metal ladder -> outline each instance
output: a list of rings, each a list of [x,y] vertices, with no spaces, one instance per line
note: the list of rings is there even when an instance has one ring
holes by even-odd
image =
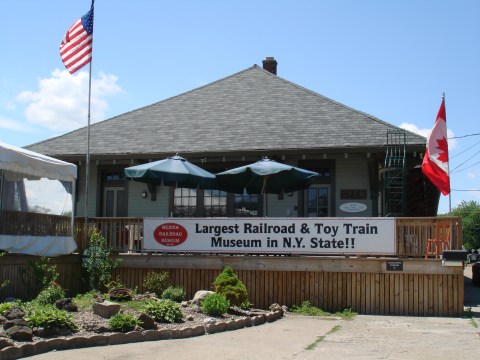
[[[385,216],[392,217],[397,217],[406,216],[406,133],[402,130],[387,130],[387,140],[384,173],[385,214]]]

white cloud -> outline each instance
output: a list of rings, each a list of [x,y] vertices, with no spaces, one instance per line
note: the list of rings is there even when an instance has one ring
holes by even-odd
[[[428,137],[430,133],[431,129],[419,129],[415,124],[405,123],[401,123],[399,127],[403,129],[407,130],[425,137],[428,138]],[[456,139],[451,139],[455,136],[453,131],[449,129],[447,129],[447,137],[449,138],[448,142],[448,146],[449,150],[452,150],[456,148],[457,143]]]
[[[475,172],[468,172],[466,176],[467,176],[468,179],[475,179],[477,177],[477,173]]]
[[[31,127],[25,124],[20,122],[7,119],[0,116],[0,128],[8,130],[10,130],[22,132],[34,132],[35,130]]]
[[[25,116],[28,122],[35,125],[39,125],[55,131],[69,131],[86,125],[88,114],[88,72],[82,71],[75,75],[70,75],[67,70],[60,71],[58,69],[52,72],[52,77],[39,80],[38,91],[25,91],[20,93],[17,97],[18,100],[28,104],[25,111]],[[91,113],[91,123],[97,122],[104,119],[108,105],[105,99],[108,96],[114,95],[122,91],[121,87],[117,84],[117,76],[100,73],[97,78],[92,78]]]

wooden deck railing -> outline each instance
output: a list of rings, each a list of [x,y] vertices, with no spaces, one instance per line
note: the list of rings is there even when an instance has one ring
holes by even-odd
[[[461,218],[457,217],[428,217],[424,218],[396,218],[396,255],[403,257],[424,257],[427,255],[426,251],[429,239],[435,239],[435,237],[448,238],[449,242],[445,244],[445,248],[453,250],[460,250],[462,247],[462,237]],[[121,252],[134,251],[141,251],[142,247],[143,231],[143,218],[130,218],[89,218],[89,229],[96,228],[100,230],[106,239],[109,246],[115,251]],[[85,248],[84,222],[84,218],[75,218],[74,235],[80,249]]]
[[[0,234],[9,235],[50,236],[71,236],[71,217],[67,216],[15,211],[4,211],[1,213]]]
[[[426,250],[430,239],[438,242],[432,246],[437,246],[439,241],[443,241],[442,247],[451,250],[461,250],[463,241],[461,221],[461,217],[424,217],[420,218],[396,218],[397,253],[399,256],[416,257],[432,256],[432,254],[427,254]]]

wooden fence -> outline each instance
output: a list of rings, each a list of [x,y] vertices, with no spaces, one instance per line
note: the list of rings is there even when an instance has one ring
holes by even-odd
[[[339,311],[350,308],[361,314],[371,314],[429,316],[453,316],[463,314],[464,287],[463,268],[443,267],[441,261],[427,261],[423,259],[355,259],[316,257],[255,256],[251,257],[235,256],[206,256],[195,255],[185,256],[141,255],[122,255],[122,263],[115,273],[125,285],[143,292],[143,279],[150,271],[168,271],[173,284],[184,287],[188,298],[192,298],[197,290],[211,290],[213,281],[226,265],[231,266],[246,286],[249,294],[249,301],[259,308],[268,308],[273,302],[285,305],[299,305],[305,301],[328,311]],[[389,270],[387,265],[388,261],[401,262],[403,270]]]
[[[4,281],[8,281],[8,285],[0,290],[0,301],[7,297],[13,297],[25,300],[31,298],[31,294],[28,293],[28,286],[26,286],[22,277],[23,272],[28,272],[30,268],[29,263],[38,262],[41,257],[28,255],[14,254],[6,254],[0,257],[0,284]],[[80,255],[68,255],[64,256],[50,258],[50,264],[56,266],[59,273],[58,283],[67,290],[67,294],[74,295],[81,292]],[[27,281],[33,281],[34,278],[30,276]]]
[[[444,267],[440,260],[410,259],[321,257],[253,256],[165,255],[142,254],[121,254],[122,263],[114,272],[114,278],[118,277],[125,286],[143,292],[143,280],[148,273],[154,271],[168,271],[173,284],[184,287],[188,298],[192,298],[197,290],[211,290],[213,281],[226,265],[231,266],[246,286],[249,294],[249,301],[259,308],[267,308],[273,303],[279,303],[283,305],[299,305],[305,301],[328,311],[339,311],[350,308],[361,314],[407,315],[422,316],[457,316],[463,314],[464,283],[462,267]],[[4,280],[9,280],[10,284],[0,291],[0,299],[11,296],[24,299],[30,297],[20,277],[21,269],[28,269],[28,261],[39,261],[38,257],[8,254],[0,258],[0,283]],[[56,264],[60,274],[58,281],[72,295],[81,291],[80,258],[77,254],[52,259],[52,264]],[[393,270],[387,265],[392,261],[397,268]],[[397,270],[400,261],[402,270]]]

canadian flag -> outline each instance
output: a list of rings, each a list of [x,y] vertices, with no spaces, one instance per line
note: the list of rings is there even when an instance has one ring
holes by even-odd
[[[448,195],[450,192],[450,185],[448,161],[449,162],[447,137],[446,116],[444,98],[442,101],[436,120],[435,124],[428,138],[427,147],[422,166],[422,170],[426,177],[441,191],[443,195]]]

